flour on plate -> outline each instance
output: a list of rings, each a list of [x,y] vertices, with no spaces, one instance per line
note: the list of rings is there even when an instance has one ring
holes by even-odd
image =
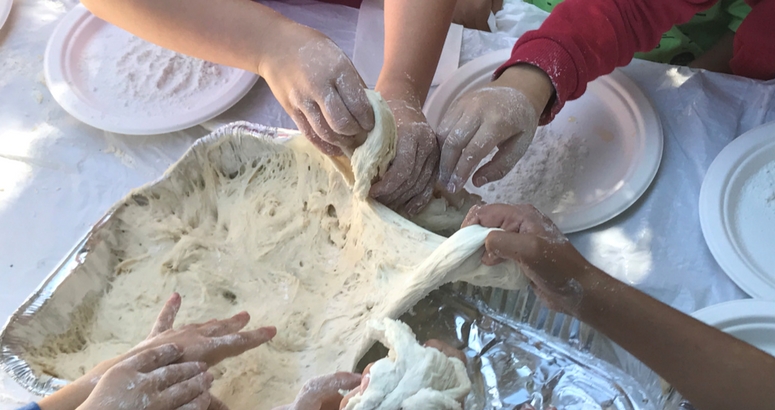
[[[389,319],[369,322],[376,339],[389,348],[389,355],[373,364],[370,371],[371,380],[367,389],[362,393],[354,396],[348,403],[344,410],[458,410],[462,408],[461,403],[471,389],[471,384],[464,364],[460,359],[448,357],[437,349],[420,345],[411,329],[406,324]]]
[[[469,181],[465,188],[471,192],[480,196],[485,203],[505,203],[509,204],[530,203],[547,215],[559,212],[565,208],[575,204],[576,199],[572,190],[575,176],[583,169],[581,165],[588,154],[588,150],[581,139],[574,134],[553,132],[548,125],[539,129],[525,154],[515,167],[501,179],[478,188]],[[482,164],[487,163],[492,157],[494,152],[483,160]]]
[[[232,77],[234,69],[183,55],[145,41],[111,25],[106,25],[102,32],[86,45],[80,56],[80,73],[86,92],[90,93],[99,104],[111,110],[132,114],[159,115],[166,115],[172,110],[178,111],[196,108],[198,101],[197,96],[206,91],[214,92],[219,87],[224,87]]]
[[[27,359],[39,371],[72,381],[103,360],[124,352],[143,340],[165,300],[176,290],[184,298],[177,325],[228,317],[246,309],[252,317],[250,326],[276,325],[279,334],[267,344],[211,369],[216,379],[211,391],[233,409],[270,409],[293,401],[303,383],[317,376],[342,370],[351,371],[372,343],[367,323],[372,319],[396,318],[435,288],[449,281],[464,280],[478,285],[517,288],[526,282],[512,262],[489,268],[480,264],[484,240],[491,229],[471,225],[447,239],[422,229],[382,205],[352,191],[373,172],[381,173],[395,143],[395,129],[389,107],[376,93],[367,92],[376,112],[377,124],[362,147],[355,150],[351,168],[320,153],[301,135],[284,142],[247,133],[228,135],[193,146],[192,151],[170,169],[162,181],[134,191],[112,210],[114,216],[100,229],[102,241],[91,244],[111,248],[114,261],[90,261],[77,269],[112,269],[111,289],[84,303],[65,334],[48,336]]]

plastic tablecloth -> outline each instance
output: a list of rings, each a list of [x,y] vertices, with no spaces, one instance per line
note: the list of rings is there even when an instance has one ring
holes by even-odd
[[[195,140],[208,132],[203,126],[175,133],[143,137],[112,134],[94,129],[70,117],[54,101],[46,88],[43,72],[43,55],[48,37],[63,14],[77,3],[72,0],[16,0],[7,23],[0,30],[0,319],[4,320],[17,308],[114,202],[133,188],[158,178]],[[634,62],[624,69],[654,103],[664,128],[665,148],[662,164],[654,184],[641,199],[624,214],[599,227],[571,236],[571,240],[590,260],[614,276],[685,312],[728,300],[747,297],[723,273],[710,254],[704,242],[698,221],[698,197],[703,176],[715,156],[735,137],[756,126],[775,119],[775,82],[764,83],[730,76],[644,62]],[[266,2],[295,20],[321,30],[351,55],[358,13],[355,9],[303,0]],[[237,119],[284,127],[294,126],[261,80],[245,99],[221,116],[205,125],[209,128]],[[461,63],[513,43],[514,37],[525,30],[515,26],[521,20],[508,18],[509,33],[464,32]],[[0,410],[13,408],[31,398],[5,374],[0,374]],[[534,14],[523,20],[533,28],[543,15]]]

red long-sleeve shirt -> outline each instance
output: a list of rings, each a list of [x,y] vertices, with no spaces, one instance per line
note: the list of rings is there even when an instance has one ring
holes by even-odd
[[[673,26],[687,22],[696,14],[712,6],[719,0],[567,0],[557,5],[541,27],[522,36],[515,45],[510,59],[496,71],[496,76],[509,67],[523,62],[539,67],[550,76],[557,94],[541,117],[541,124],[548,123],[567,101],[578,98],[585,92],[587,83],[598,77],[612,72],[615,67],[628,64],[636,52],[649,51],[659,43],[662,34]],[[737,30],[734,42],[734,55],[730,65],[734,74],[759,79],[775,79],[775,0],[745,0],[753,9]]]

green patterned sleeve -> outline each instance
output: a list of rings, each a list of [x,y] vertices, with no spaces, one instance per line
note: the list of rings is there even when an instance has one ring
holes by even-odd
[[[751,10],[751,7],[743,0],[726,0],[722,3],[723,11],[731,17],[728,26],[728,28],[735,33],[742,22]]]

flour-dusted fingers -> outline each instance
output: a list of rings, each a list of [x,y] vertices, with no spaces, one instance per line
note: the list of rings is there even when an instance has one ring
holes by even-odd
[[[351,62],[349,65],[351,69],[346,71],[339,75],[335,81],[336,88],[345,106],[355,119],[363,131],[368,132],[374,128],[375,124],[375,116],[374,111],[366,95],[365,89],[365,85],[352,64]]]
[[[269,327],[263,327],[255,330],[242,332],[214,338],[212,344],[216,346],[219,351],[219,356],[229,357],[233,357],[255,348],[271,340],[277,333],[277,329],[271,326]]]
[[[460,190],[466,181],[455,178],[454,171],[465,148],[476,133],[481,125],[479,118],[468,116],[464,116],[454,125],[453,129],[449,132],[444,140],[441,150],[439,167],[440,171],[439,176],[439,181],[449,193],[454,193]]]
[[[497,146],[500,154],[487,171],[478,175],[475,185],[494,181],[505,175],[521,156],[534,135],[538,124],[538,117],[547,101],[551,91],[551,84],[539,83],[535,90],[530,86],[517,81],[515,86],[511,81],[514,73],[510,72],[492,83],[465,93],[455,102],[458,121],[450,128],[452,121],[446,122],[440,131],[443,136],[443,143],[440,167],[440,181],[452,193],[461,189],[481,160]],[[524,143],[510,140],[516,137]]]
[[[363,129],[345,104],[339,90],[332,84],[318,103],[321,108],[326,121],[331,129],[338,134],[352,137],[368,131]]]
[[[419,214],[430,202],[433,198],[433,194],[438,174],[438,166],[433,164],[432,169],[431,177],[424,190],[409,201],[406,206],[406,211],[408,215],[413,216]]]
[[[405,185],[397,189],[394,194],[387,196],[385,200],[391,208],[396,209],[402,208],[405,210],[407,203],[417,196],[424,192],[426,188],[429,184],[436,184],[430,179],[435,176],[438,169],[439,152],[435,135],[429,127],[419,127],[420,124],[416,124],[414,133],[420,133],[413,136],[416,142],[415,155],[415,161],[412,173]]]
[[[331,156],[337,156],[342,155],[341,149],[335,145],[329,143],[320,138],[314,131],[306,117],[302,111],[297,109],[290,112],[290,115],[292,119],[296,124],[299,130],[316,148],[325,154]]]
[[[151,338],[172,328],[177,314],[181,305],[181,297],[176,291],[167,301],[163,307],[148,337]]]
[[[501,179],[513,169],[520,159],[524,156],[532,141],[535,134],[535,130],[528,130],[503,142],[498,145],[498,150],[490,161],[483,165],[474,174],[472,180],[474,186],[480,187],[490,182],[497,181]]]
[[[503,142],[507,141],[510,137],[509,133],[496,125],[491,123],[485,123],[480,126],[475,134],[463,149],[453,172],[451,179],[453,181],[468,181],[484,158]]]
[[[324,141],[339,148],[348,147],[348,143],[352,140],[352,137],[342,136],[333,131],[327,122],[322,110],[317,101],[311,98],[307,98],[299,102],[297,106],[301,111],[306,119],[314,134]]]
[[[400,209],[407,212],[410,215],[414,215],[409,211],[409,203],[415,198],[425,192],[429,185],[431,186],[436,182],[431,180],[437,171],[437,163],[434,158],[427,158],[424,165],[419,169],[418,174],[411,176],[416,182],[405,189],[400,194],[389,206],[394,209]],[[422,206],[426,205],[430,199],[429,197],[428,200],[421,204]]]
[[[213,397],[211,396],[209,392],[206,391],[191,401],[177,408],[179,410],[204,410],[213,409],[212,404]]]
[[[537,218],[538,214],[533,206],[525,204],[516,205],[494,204],[478,205],[471,208],[463,222],[462,227],[473,225],[479,225],[490,228],[499,228],[506,231],[524,233],[522,227],[528,222]]]
[[[213,337],[224,336],[238,332],[246,326],[250,320],[250,315],[246,312],[243,311],[228,319],[220,320],[202,326],[201,329],[204,335]]]
[[[378,182],[372,185],[369,195],[375,198],[385,197],[394,193],[409,181],[415,166],[417,145],[414,140],[397,140],[396,150],[396,154],[389,168]]]
[[[294,410],[319,410],[325,402],[329,402],[333,400],[340,401],[342,398],[340,391],[354,389],[360,385],[362,377],[358,374],[343,372],[322,376],[309,380],[302,388],[291,408]]]
[[[149,379],[156,383],[159,388],[163,390],[174,385],[190,379],[207,371],[208,367],[206,363],[202,362],[187,362],[183,363],[180,363],[168,365],[164,367],[159,368],[148,373]]]
[[[438,164],[439,150],[437,137],[424,115],[418,98],[404,95],[398,98],[386,100],[395,120],[396,126],[396,154],[387,171],[378,182],[373,185],[370,191],[371,196],[396,211],[406,211],[408,203],[415,197],[424,193],[431,179]],[[414,208],[420,208],[426,204],[429,201],[417,201]]]
[[[182,350],[175,344],[170,343],[143,351],[133,356],[118,365],[126,366],[136,371],[143,373],[147,373],[177,361],[183,354]]]
[[[212,385],[213,377],[210,373],[204,372],[194,377],[168,387],[159,394],[160,400],[167,404],[167,408],[175,409],[189,403],[204,393],[208,392]]]

